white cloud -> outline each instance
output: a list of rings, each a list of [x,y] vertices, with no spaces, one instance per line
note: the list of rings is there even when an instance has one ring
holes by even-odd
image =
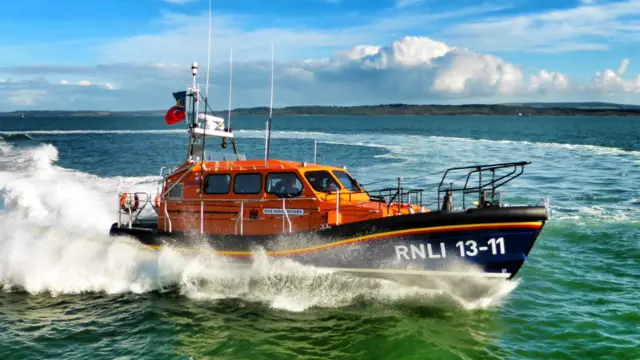
[[[280,17],[277,23],[290,23],[298,25],[280,26],[273,26],[264,23],[264,18],[251,15],[227,15],[215,13],[212,16],[212,63],[228,58],[229,49],[233,47],[234,57],[248,61],[252,61],[269,58],[271,41],[275,42],[278,59],[294,60],[303,57],[316,57],[356,45],[383,41],[390,42],[410,32],[423,33],[431,28],[438,30],[440,22],[487,14],[503,10],[512,6],[489,4],[480,4],[444,12],[426,12],[399,13],[389,10],[383,15],[350,14],[336,15],[333,21],[348,24],[343,26],[330,28],[308,26],[303,19],[288,19]],[[161,61],[169,63],[183,63],[206,58],[208,22],[208,15],[204,13],[196,16],[191,16],[170,12],[164,12],[155,29],[162,29],[157,32],[127,37],[102,44],[99,49],[107,61],[120,62],[145,63]],[[311,16],[310,22],[317,22],[317,18]],[[263,23],[263,26],[256,28],[256,23]]]
[[[531,75],[530,86],[533,91],[537,91],[541,93],[547,93],[559,91],[567,89],[569,86],[569,80],[567,76],[561,73],[555,72],[549,72],[545,70],[541,70],[537,75]]]
[[[344,105],[394,103],[453,103],[526,101],[597,100],[617,94],[616,101],[625,101],[626,97],[640,91],[640,78],[624,79],[630,63],[628,59],[622,60],[616,71],[609,69],[596,73],[592,80],[586,83],[570,80],[567,75],[555,70],[542,70],[530,75],[514,64],[494,55],[480,53],[469,49],[450,46],[442,42],[423,37],[404,37],[385,46],[371,44],[355,46],[335,52],[331,57],[276,61],[275,88],[275,106],[306,105]],[[0,97],[10,98],[10,104],[0,102],[0,108],[17,105],[61,109],[59,105],[106,110],[164,109],[174,103],[170,93],[188,87],[191,79],[190,62],[151,62],[147,64],[115,64],[92,66],[70,66],[10,67],[0,68],[0,76],[6,74],[15,80],[0,82]],[[268,106],[269,95],[270,61],[235,61],[233,79],[234,107]],[[213,67],[211,87],[212,108],[223,109],[227,106],[228,82],[228,65]],[[48,91],[47,96],[32,93],[29,101],[24,91]],[[205,72],[201,70],[199,79],[202,84],[205,78]]]
[[[8,92],[7,97],[8,101],[13,104],[19,106],[31,106],[36,104],[47,96],[49,92],[42,90],[17,90],[15,91]]]
[[[621,76],[622,75],[626,72],[630,61],[628,60],[630,59],[623,59],[620,66],[617,71],[617,74]]]
[[[637,42],[640,38],[640,22],[637,18],[640,14],[640,0],[628,0],[615,2],[582,4],[573,8],[504,16],[488,17],[480,21],[470,21],[449,26],[444,31],[448,39],[463,44],[473,44],[474,48],[483,51],[561,52],[592,50],[607,50],[614,42]]]
[[[44,78],[40,77],[30,77],[17,80],[0,81],[0,107],[1,111],[7,110],[20,109],[60,109],[77,107],[94,106],[98,109],[102,108],[100,102],[116,94],[115,89],[112,85],[91,83],[87,81],[83,81],[73,84],[66,80],[62,80],[56,83],[50,82]]]
[[[635,93],[640,92],[640,76],[630,80],[623,79],[622,76],[626,71],[629,63],[629,59],[623,59],[616,73],[612,69],[608,69],[602,72],[597,72],[590,85],[591,89],[595,90],[607,95],[613,95],[623,93]]]

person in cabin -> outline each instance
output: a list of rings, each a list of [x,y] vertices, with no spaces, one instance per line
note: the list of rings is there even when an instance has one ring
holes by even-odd
[[[282,196],[287,197],[293,197],[297,196],[301,193],[302,189],[297,186],[297,178],[294,176],[286,176],[281,180],[277,183],[276,187],[277,189],[276,193]]]
[[[337,191],[338,187],[338,185],[334,179],[330,177],[328,177],[327,176],[326,181],[324,188],[325,193],[326,192],[330,192]]]

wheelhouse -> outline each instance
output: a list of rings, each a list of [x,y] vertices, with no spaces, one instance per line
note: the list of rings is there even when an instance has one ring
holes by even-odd
[[[273,160],[266,162],[244,160],[227,162],[200,162],[176,171],[165,178],[161,195],[155,203],[159,210],[158,229],[164,231],[193,231],[200,227],[203,232],[226,234],[262,235],[298,231],[317,230],[332,225],[384,216],[420,211],[417,205],[406,205],[399,209],[386,209],[381,202],[371,198],[365,189],[343,168],[295,162]]]

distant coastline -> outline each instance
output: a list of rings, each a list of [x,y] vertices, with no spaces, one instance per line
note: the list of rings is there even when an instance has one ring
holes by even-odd
[[[273,109],[273,114],[277,116],[334,115],[390,115],[401,116],[406,115],[417,116],[440,115],[453,116],[457,115],[474,116],[493,116],[497,115],[518,116],[640,116],[640,106],[595,102],[586,102],[582,103],[535,103],[513,104],[479,104],[457,105],[421,105],[399,104],[372,105],[354,106],[293,106]],[[27,117],[86,117],[90,116],[101,117],[124,116],[164,116],[167,110],[139,111],[74,111],[50,110],[48,111],[22,111],[0,112],[0,117]],[[264,116],[269,114],[269,107],[254,107],[233,109],[232,116]],[[225,116],[229,110],[214,111],[214,115]]]

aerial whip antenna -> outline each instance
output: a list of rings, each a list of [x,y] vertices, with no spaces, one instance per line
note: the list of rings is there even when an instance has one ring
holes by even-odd
[[[205,100],[207,104],[208,102],[208,98],[209,78],[210,74],[211,42],[211,0],[209,0],[208,29],[208,48],[207,53],[208,51],[207,64],[207,73],[205,91]],[[205,113],[206,111],[206,105],[205,107]]]
[[[204,185],[205,142],[207,125],[208,91],[209,87],[210,69],[211,47],[211,0],[209,0],[208,23],[208,30],[207,67],[207,71],[205,89],[204,106],[203,129],[201,149],[201,157],[200,178],[200,187],[199,191],[200,197],[200,233],[204,234],[204,203],[203,199]],[[198,98],[201,94],[200,89],[198,86]],[[199,116],[197,110],[195,116]]]
[[[230,68],[229,95],[228,116],[228,128],[231,129],[231,119],[232,89],[232,66],[233,56],[232,47],[230,50]]]
[[[268,160],[269,153],[270,147],[271,124],[272,120],[273,101],[274,83],[274,45],[272,40],[271,46],[272,50],[271,75],[271,89],[270,106],[269,117],[267,121],[267,125],[265,143],[265,165]]]

